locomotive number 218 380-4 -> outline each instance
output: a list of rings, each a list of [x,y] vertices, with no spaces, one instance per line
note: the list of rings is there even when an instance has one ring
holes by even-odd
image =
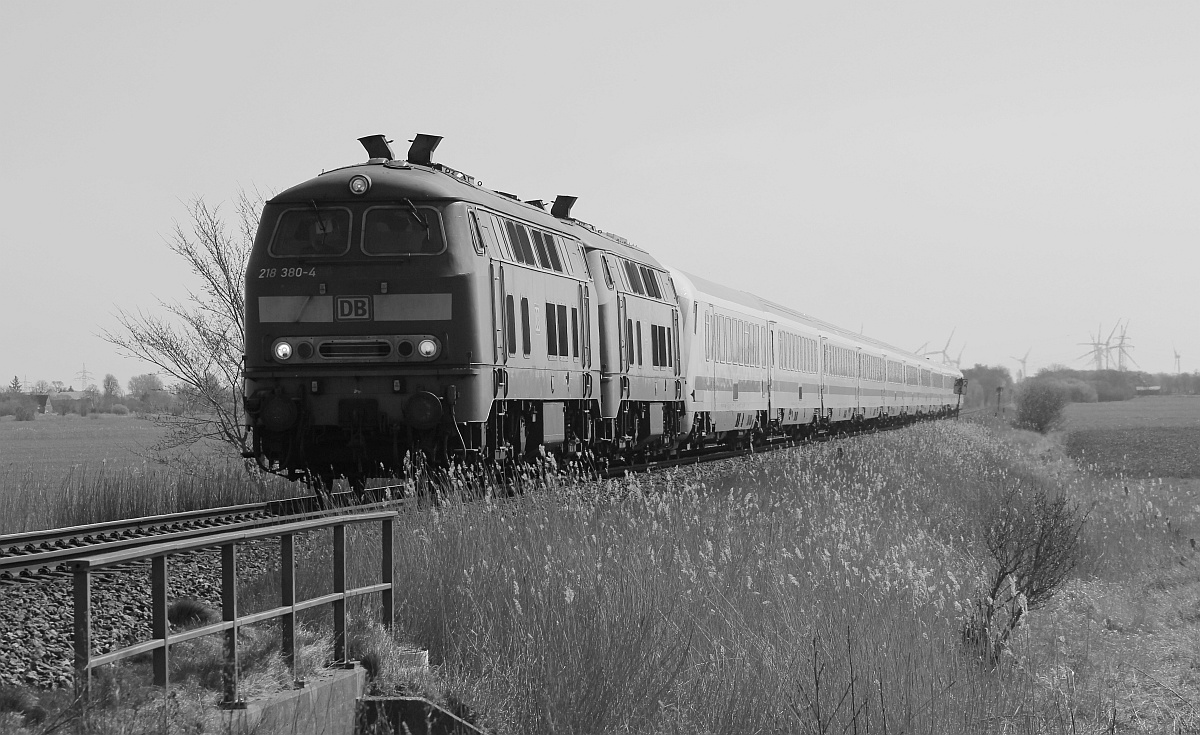
[[[282,278],[305,277],[316,277],[316,271],[314,266],[306,269],[302,267],[287,267],[282,269],[276,268],[261,268],[258,275],[258,279],[273,278],[278,277]]]

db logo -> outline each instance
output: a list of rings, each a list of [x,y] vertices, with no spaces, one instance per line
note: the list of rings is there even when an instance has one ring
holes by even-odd
[[[370,297],[359,296],[345,297],[336,297],[335,306],[336,320],[371,320],[371,302]]]

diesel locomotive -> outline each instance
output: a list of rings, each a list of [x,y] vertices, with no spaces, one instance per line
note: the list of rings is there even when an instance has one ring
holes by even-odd
[[[503,462],[553,455],[627,461],[701,447],[794,438],[847,428],[954,414],[964,385],[960,372],[779,305],[665,266],[629,241],[572,217],[573,197],[560,196],[550,205],[485,188],[471,176],[431,160],[441,137],[418,134],[401,161],[383,136],[360,138],[369,158],[365,163],[334,169],[282,192],[265,204],[246,275],[245,408],[257,461],[271,471],[326,487],[340,475],[359,485],[365,478],[400,474],[414,455],[440,464],[458,459]]]

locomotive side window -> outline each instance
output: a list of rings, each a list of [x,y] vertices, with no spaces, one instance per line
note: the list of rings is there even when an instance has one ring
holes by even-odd
[[[502,234],[497,227],[497,220],[487,212],[477,212],[477,226],[487,250],[492,253],[494,257],[502,257],[506,259],[513,259]]]
[[[633,320],[627,319],[626,324],[626,328],[627,336],[626,341],[627,363],[630,365],[634,364],[635,351],[634,340]]]
[[[506,308],[507,348],[509,353],[515,355],[516,353],[516,326],[514,302],[514,298],[511,294],[506,297]]]
[[[564,358],[568,356],[568,345],[567,322],[566,313],[567,315],[567,306],[561,305],[556,305],[557,313],[558,337],[558,354]]]
[[[471,233],[474,247],[477,253],[482,254],[486,251],[485,243],[478,219],[474,210],[468,210],[468,213],[471,226]]]
[[[601,258],[602,268],[606,284],[610,290],[614,288],[614,280],[608,260],[602,256]]]
[[[535,232],[535,235],[540,234],[548,256],[550,268],[555,271],[560,273],[564,271],[563,264],[553,235]]]
[[[643,364],[642,329],[642,325],[640,319],[636,323],[636,334],[637,356],[637,363],[639,366]]]
[[[576,307],[572,307],[571,309],[572,355],[573,358],[577,358],[579,350],[578,310]]]
[[[546,321],[547,351],[547,356],[556,356],[559,354],[558,347],[558,326],[557,311],[554,304],[547,302],[545,306]]]
[[[436,254],[445,251],[445,242],[442,232],[440,216],[437,210],[428,207],[387,206],[369,208],[365,213],[361,247],[366,255],[393,255]]]
[[[545,269],[551,269],[551,264],[543,234],[537,230],[532,230],[532,239],[537,259],[539,266]],[[523,233],[529,231],[528,228],[519,225],[519,232]]]
[[[527,235],[523,241],[520,236],[524,234],[523,230],[524,229],[511,220],[503,220],[510,244],[514,253],[515,259],[520,263],[532,265],[536,265],[536,261],[533,255]]]
[[[527,298],[521,298],[521,305],[522,331],[522,344],[524,356],[529,356],[531,352],[531,339],[529,302]]]
[[[326,208],[306,207],[286,210],[281,214],[268,252],[275,257],[290,257],[319,255],[332,256],[345,254],[349,248],[351,223],[350,210],[339,208]]]
[[[630,286],[632,291],[640,295],[646,295],[646,291],[639,272],[637,266],[625,259],[623,262]]]
[[[637,267],[642,276],[647,294],[652,297],[658,299],[662,299],[662,293],[657,280],[657,274],[649,268],[644,266]]]

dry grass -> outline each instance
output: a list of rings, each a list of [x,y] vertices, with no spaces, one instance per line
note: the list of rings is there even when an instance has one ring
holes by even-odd
[[[1006,487],[1085,490],[1083,479],[1061,457],[1051,464],[977,426],[944,423],[722,465],[604,484],[574,486],[509,502],[450,504],[402,520],[399,579],[406,590],[401,614],[411,638],[428,646],[465,697],[505,732],[1042,732],[1079,717],[1099,727],[1098,710],[1085,700],[1069,701],[1039,681],[1042,651],[1026,628],[998,670],[959,646],[960,631],[989,568],[978,542],[980,525]]]

